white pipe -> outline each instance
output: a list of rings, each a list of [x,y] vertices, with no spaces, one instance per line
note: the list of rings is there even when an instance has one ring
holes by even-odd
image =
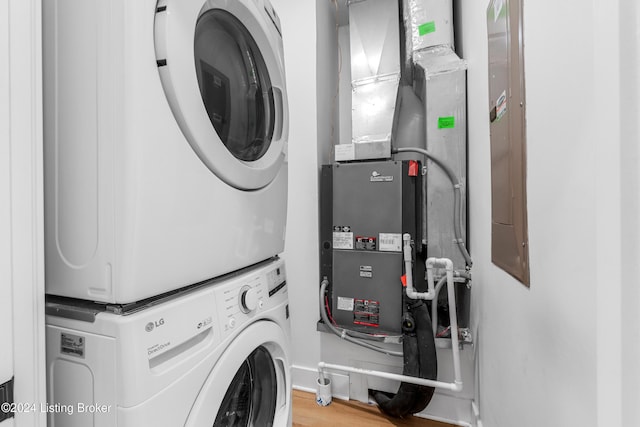
[[[455,287],[453,269],[453,264],[451,260],[444,258],[440,259],[430,258],[426,260],[427,271],[437,266],[444,266],[446,270],[448,297],[450,324],[451,330],[452,350],[454,366],[454,381],[462,387],[462,383],[459,348],[459,333],[457,319],[457,313],[455,295]]]
[[[483,424],[480,418],[480,413],[478,405],[477,405],[475,400],[471,402],[472,406],[472,411],[475,419],[476,425],[476,427],[483,427]]]
[[[436,294],[433,281],[433,275],[431,275],[430,280],[428,275],[428,292],[422,293],[416,291],[413,285],[413,280],[412,269],[413,271],[412,259],[411,236],[407,232],[403,236],[403,241],[404,243],[403,250],[405,266],[406,286],[406,294],[409,298],[414,299],[432,300],[435,298]]]
[[[413,287],[412,266],[412,253],[410,241],[412,237],[407,233],[403,234],[404,248],[404,256],[406,275],[406,292],[408,297],[412,299],[419,299],[432,300],[432,306],[438,303],[432,299],[436,298],[439,290],[436,290],[434,283],[434,276],[433,272],[434,268],[445,268],[448,293],[449,315],[450,319],[452,350],[454,366],[454,381],[462,387],[462,382],[459,349],[459,333],[457,321],[457,315],[453,264],[451,260],[446,258],[427,258],[426,265],[428,288],[428,292],[424,293],[417,292]]]
[[[437,291],[435,290],[433,268],[445,268],[446,272],[450,321],[455,383],[462,385],[459,350],[459,344],[456,303],[455,298],[455,289],[453,264],[451,260],[446,258],[428,258],[426,261],[428,292],[424,293],[417,292],[413,286],[411,236],[407,232],[403,236],[404,247],[403,252],[405,265],[406,283],[406,293],[409,298],[416,299],[432,300],[437,297]],[[438,304],[433,300],[432,305]]]
[[[335,370],[345,372],[355,373],[364,375],[377,377],[425,386],[441,388],[458,392],[462,390],[462,383],[460,382],[449,383],[404,375],[366,369],[352,367],[341,365],[331,364],[323,362],[319,362],[318,369],[321,381],[324,382],[325,375],[324,370]]]

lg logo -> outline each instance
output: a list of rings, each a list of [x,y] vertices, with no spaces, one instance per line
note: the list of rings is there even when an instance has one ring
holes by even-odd
[[[145,327],[146,332],[150,332],[154,330],[154,329],[163,325],[164,325],[164,320],[162,317],[161,319],[147,323]]]

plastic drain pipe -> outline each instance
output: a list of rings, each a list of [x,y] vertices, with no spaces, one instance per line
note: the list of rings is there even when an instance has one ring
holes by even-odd
[[[433,268],[445,268],[447,284],[453,360],[454,364],[454,382],[450,383],[386,372],[359,368],[322,362],[318,363],[319,377],[317,383],[316,402],[323,407],[330,404],[332,400],[331,385],[330,379],[326,376],[325,371],[329,370],[353,373],[399,381],[413,384],[450,390],[457,392],[461,391],[463,387],[461,375],[457,318],[453,264],[451,260],[445,258],[439,259],[430,257],[426,262],[428,285],[429,292],[419,293],[413,288],[411,239],[409,234],[404,234],[404,259],[406,267],[406,290],[408,298],[417,299],[433,300],[437,294],[434,282]]]

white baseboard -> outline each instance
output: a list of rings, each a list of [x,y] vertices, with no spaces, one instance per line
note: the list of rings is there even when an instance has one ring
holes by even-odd
[[[425,410],[415,416],[447,423],[463,427],[477,427],[472,407],[472,402],[470,399],[460,398],[443,393],[437,389],[431,401]]]

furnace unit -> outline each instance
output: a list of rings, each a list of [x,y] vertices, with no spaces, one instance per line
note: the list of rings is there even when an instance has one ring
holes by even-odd
[[[327,303],[334,322],[342,328],[373,334],[401,334],[403,288],[401,278],[403,271],[402,236],[404,232],[420,237],[421,193],[422,172],[420,163],[415,161],[380,161],[376,162],[343,163],[324,166],[322,171],[321,254],[321,275],[329,280],[331,287]],[[414,275],[418,279],[424,276],[418,272],[424,263],[418,261]]]

